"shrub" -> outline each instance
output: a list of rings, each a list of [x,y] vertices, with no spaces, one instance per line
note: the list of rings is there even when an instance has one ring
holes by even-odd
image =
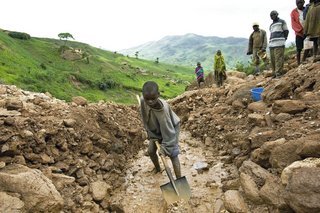
[[[29,34],[21,32],[10,31],[8,34],[10,37],[18,39],[26,40],[31,39],[31,36]]]
[[[45,64],[43,63],[41,63],[40,66],[43,70],[46,70],[47,69]]]
[[[253,72],[254,74],[254,68],[250,63],[247,65],[246,65],[242,62],[240,62],[238,61],[235,66],[235,69],[238,71],[246,73],[248,75],[252,74]]]
[[[119,86],[115,81],[111,80],[107,80],[104,82],[100,82],[98,86],[100,90],[105,90],[114,88]]]

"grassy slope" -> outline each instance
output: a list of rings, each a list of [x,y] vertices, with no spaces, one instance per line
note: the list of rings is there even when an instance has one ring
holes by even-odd
[[[194,77],[193,68],[165,64],[161,63],[157,64],[151,61],[126,57],[122,55],[92,47],[86,44],[68,41],[67,45],[84,50],[90,54],[90,62],[88,65],[85,60],[73,61],[64,60],[60,56],[58,50],[64,42],[53,39],[33,38],[29,40],[24,40],[14,39],[10,37],[4,32],[0,32],[0,79],[3,83],[14,84],[24,89],[39,92],[49,92],[56,97],[70,101],[72,97],[80,95],[91,101],[105,100],[128,104],[135,102],[134,95],[140,93],[141,87],[146,80],[155,80],[159,84],[163,98],[171,98],[183,92],[186,86]],[[99,90],[99,84],[108,81],[116,82],[117,87],[105,90]],[[46,69],[41,68],[41,64],[45,65]]]

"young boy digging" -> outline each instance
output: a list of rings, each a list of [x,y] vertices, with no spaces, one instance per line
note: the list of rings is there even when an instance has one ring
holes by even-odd
[[[165,100],[159,98],[160,94],[159,91],[158,86],[155,82],[151,81],[147,81],[143,86],[142,91],[142,96],[140,100],[141,117],[148,136],[149,142],[148,152],[151,159],[155,167],[155,172],[157,173],[161,171],[158,157],[156,153],[157,149],[156,142],[157,140],[160,144],[160,149],[158,152],[160,155],[169,156],[171,160],[174,170],[176,178],[181,177],[180,163],[178,158],[179,152],[179,148],[178,144],[180,128],[180,120],[178,116],[173,112],[168,104]]]

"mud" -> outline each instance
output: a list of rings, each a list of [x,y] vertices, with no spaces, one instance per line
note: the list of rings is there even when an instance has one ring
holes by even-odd
[[[192,195],[188,202],[182,201],[169,205],[165,201],[160,190],[160,186],[169,182],[168,178],[165,171],[155,174],[153,172],[153,165],[150,159],[146,154],[146,149],[140,151],[136,157],[130,161],[130,167],[127,171],[126,176],[126,181],[122,189],[113,197],[121,203],[124,211],[129,213],[140,212],[152,213],[155,212],[202,212],[213,211],[216,200],[220,199],[222,195],[221,184],[221,180],[229,176],[221,160],[222,157],[213,155],[211,150],[206,150],[204,143],[194,138],[187,132],[182,130],[180,140],[181,155],[179,155],[182,169],[182,175],[185,176],[190,186]],[[207,165],[200,169],[199,164]]]

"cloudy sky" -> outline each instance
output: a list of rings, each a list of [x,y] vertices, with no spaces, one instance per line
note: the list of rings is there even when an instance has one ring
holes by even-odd
[[[70,32],[77,41],[84,42],[95,46],[114,51],[132,47],[151,41],[156,41],[168,35],[183,35],[187,33],[194,33],[200,35],[226,37],[231,36],[248,38],[252,30],[252,22],[259,22],[262,29],[268,30],[271,20],[269,15],[271,10],[278,10],[280,18],[286,21],[290,30],[289,41],[294,41],[294,33],[291,28],[290,13],[295,6],[295,0],[270,0],[266,1],[258,0],[180,0],[3,0],[1,3],[0,28],[8,30],[25,32],[35,37],[58,38],[58,34],[62,32]]]

